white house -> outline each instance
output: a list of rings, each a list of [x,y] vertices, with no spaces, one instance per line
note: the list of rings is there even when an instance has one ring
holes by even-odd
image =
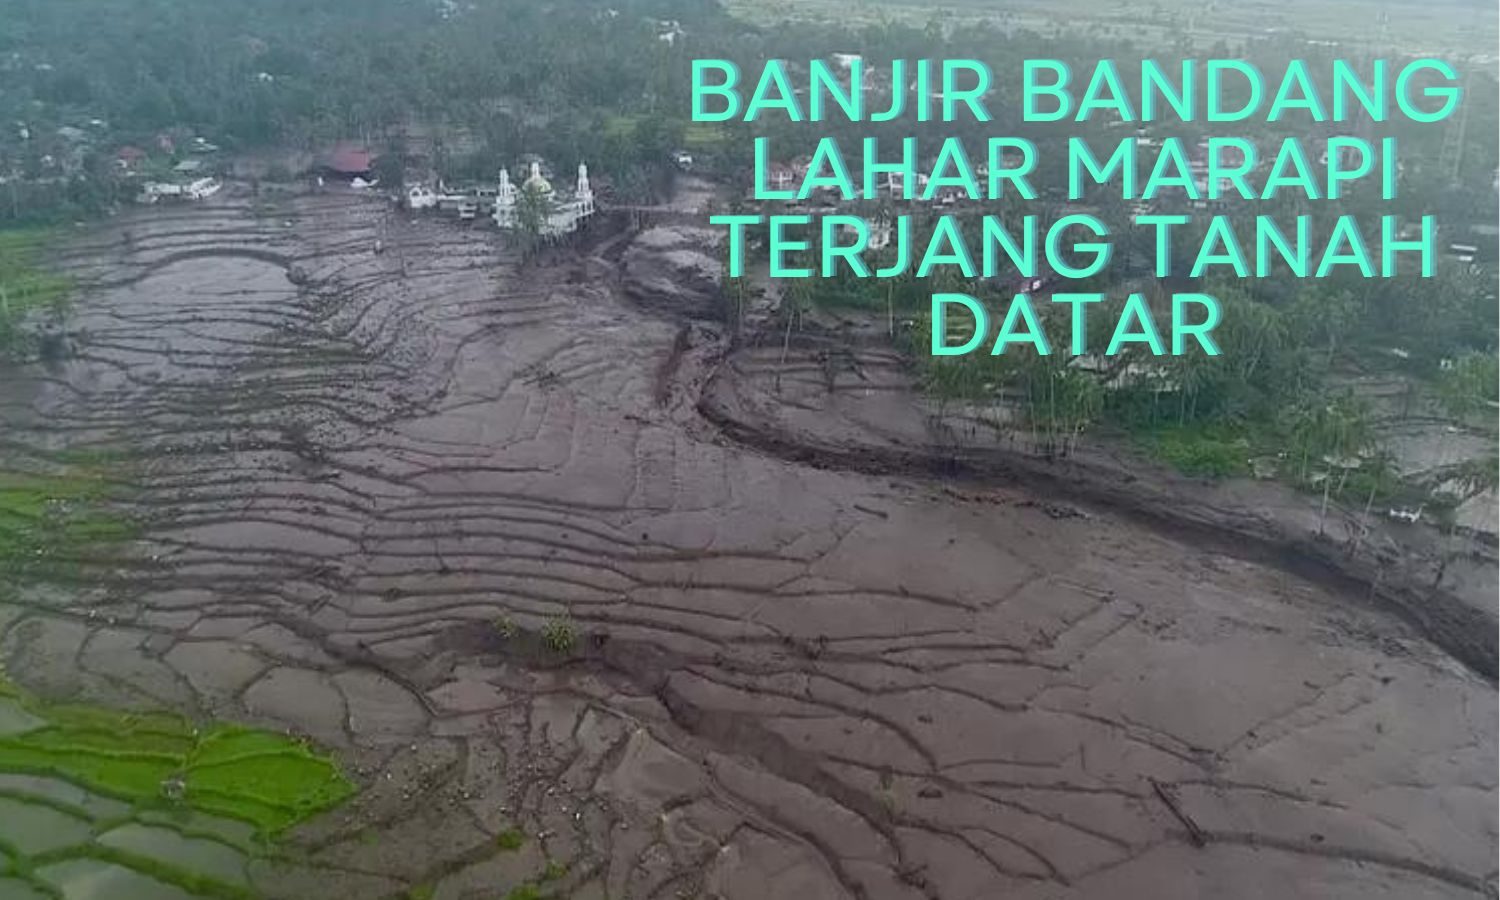
[[[222,185],[217,179],[209,177],[198,179],[192,182],[183,189],[183,195],[189,199],[196,200],[202,200],[214,196],[222,189]]]
[[[176,184],[157,182],[148,182],[142,186],[142,191],[137,198],[137,202],[144,204],[154,204],[164,198],[181,198],[183,194],[183,186]]]
[[[187,184],[159,182],[148,182],[143,185],[141,193],[137,197],[137,202],[148,205],[156,203],[163,199],[174,200],[203,200],[213,196],[220,192],[223,186],[219,180],[209,177],[195,180]]]
[[[412,210],[421,210],[435,208],[438,203],[438,196],[431,188],[418,184],[410,187],[407,192],[406,200],[408,208]]]

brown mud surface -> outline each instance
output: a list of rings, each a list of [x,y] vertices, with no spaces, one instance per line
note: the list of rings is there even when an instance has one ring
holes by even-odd
[[[264,216],[235,201],[136,216],[78,238],[60,260],[87,287],[71,320],[74,358],[0,374],[0,454],[93,448],[128,452],[129,509],[145,526],[134,552],[96,560],[69,585],[29,585],[0,611],[0,657],[14,679],[41,693],[248,721],[315,737],[347,762],[361,794],[295,833],[299,864],[253,873],[256,890],[283,898],[501,898],[524,882],[570,898],[1122,898],[1446,898],[1495,896],[1496,692],[1478,659],[1425,623],[1333,578],[1314,577],[1218,535],[1147,525],[1127,497],[1051,492],[1067,476],[953,480],[924,465],[855,464],[830,452],[830,409],[798,394],[775,346],[724,357],[724,337],[651,304],[649,259],[621,274],[632,239],[619,234],[522,269],[488,232],[392,215],[372,200],[325,194]],[[897,376],[872,368],[857,377],[862,404],[838,412],[915,454],[920,441],[900,429],[911,401]],[[809,384],[825,377],[828,359],[789,359]],[[775,363],[787,390],[764,390]]]
[[[921,398],[918,386],[885,340],[872,343],[825,329],[788,346],[750,346],[737,351],[715,373],[698,402],[702,416],[742,443],[804,464],[881,474],[924,473],[956,482],[1027,487],[1055,502],[1078,501],[1105,508],[1199,547],[1278,567],[1400,616],[1487,681],[1497,678],[1497,570],[1494,546],[1471,537],[1464,553],[1451,553],[1453,541],[1433,527],[1387,522],[1381,510],[1346,509],[1335,503],[1320,518],[1318,502],[1281,484],[1238,479],[1222,482],[1186,477],[1104,442],[1078,448],[1064,458],[1050,457],[1027,446],[1025,430],[997,434],[992,422],[960,411],[941,414]]]

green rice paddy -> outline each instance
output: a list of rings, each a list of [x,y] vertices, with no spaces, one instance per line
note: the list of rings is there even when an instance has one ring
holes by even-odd
[[[249,861],[274,856],[276,838],[289,828],[346,800],[356,789],[333,761],[296,739],[232,724],[199,725],[170,713],[123,713],[94,707],[43,702],[0,677],[0,896],[8,896],[8,883],[42,897],[150,898],[167,897],[254,898],[245,869]]]

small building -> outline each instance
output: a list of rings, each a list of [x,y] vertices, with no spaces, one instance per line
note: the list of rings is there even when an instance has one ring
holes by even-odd
[[[143,185],[141,192],[136,199],[138,203],[152,205],[162,200],[190,200],[199,201],[207,199],[219,193],[223,186],[219,180],[206,176],[186,184],[167,182],[148,182]]]
[[[686,34],[677,20],[659,20],[657,30],[657,37],[659,41],[674,46],[678,39]]]
[[[423,210],[435,208],[438,204],[438,194],[426,185],[416,184],[408,188],[405,199],[407,208],[411,210]]]
[[[156,182],[149,182],[143,185],[141,193],[137,197],[137,202],[148,205],[154,204],[163,199],[180,199],[183,195],[183,187],[177,184]]]
[[[947,206],[957,205],[970,199],[968,192],[962,187],[951,185],[946,185],[938,188],[934,195],[934,199],[938,205]]]
[[[222,184],[216,179],[210,177],[198,179],[192,182],[183,189],[183,194],[186,198],[194,200],[204,200],[217,194],[222,188]]]
[[[879,252],[890,245],[893,231],[889,220],[882,216],[866,222],[865,250]],[[840,223],[838,227],[838,237],[840,245],[851,246],[857,243],[859,235],[858,227]]]
[[[131,170],[136,168],[147,159],[147,153],[138,147],[126,146],[119,149],[116,154],[116,164],[120,169]]]
[[[317,167],[318,171],[325,176],[348,181],[357,178],[370,182],[374,165],[374,156],[366,147],[350,144],[342,144],[336,146],[324,154],[319,161]]]
[[[799,179],[798,173],[793,165],[786,163],[772,163],[769,167],[767,173],[767,187],[773,190],[781,191],[791,189]]]
[[[904,173],[897,171],[886,172],[886,186],[891,197],[895,199],[903,199],[906,194],[907,187]],[[918,172],[911,188],[911,198],[916,199],[921,198],[931,180],[927,173]]]

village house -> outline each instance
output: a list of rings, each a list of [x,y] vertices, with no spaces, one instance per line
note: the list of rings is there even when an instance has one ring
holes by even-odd
[[[438,204],[438,194],[430,188],[422,184],[414,184],[407,189],[406,200],[406,205],[408,209],[415,211],[435,208]]]
[[[147,153],[138,147],[130,146],[120,147],[116,154],[116,164],[118,168],[127,171],[135,171],[147,158]]]
[[[657,36],[658,40],[672,47],[680,37],[684,36],[685,32],[677,20],[659,20],[658,25],[658,31]]]
[[[322,176],[347,181],[358,179],[368,182],[372,175],[374,164],[374,156],[368,149],[362,146],[350,144],[341,144],[336,146],[322,156],[316,166],[316,171]]]
[[[886,187],[892,199],[903,199],[906,191],[906,181],[904,173],[893,171],[886,173]],[[914,198],[920,198],[926,189],[931,177],[919,171],[916,176],[911,195]]]
[[[939,188],[934,192],[933,201],[939,206],[953,206],[961,203],[969,199],[969,194],[964,188],[952,185],[947,185]]]
[[[874,252],[879,252],[889,246],[892,240],[893,229],[890,221],[883,217],[867,221],[868,232],[864,249]],[[854,227],[840,223],[838,227],[838,239],[840,244],[848,246],[854,244],[857,239],[857,233]]]
[[[70,145],[85,144],[89,139],[89,134],[84,130],[74,126],[63,126],[58,128],[56,133],[61,140]]]
[[[204,177],[192,181],[186,184],[169,182],[148,182],[143,185],[141,192],[136,199],[138,203],[153,205],[163,200],[190,200],[199,201],[207,199],[219,193],[223,184],[213,177]]]
[[[203,200],[213,196],[222,189],[222,185],[217,179],[210,177],[196,179],[188,184],[184,190],[184,196],[193,200]]]
[[[773,190],[791,190],[795,184],[800,183],[801,177],[794,166],[788,163],[772,163],[766,173],[767,187]]]

